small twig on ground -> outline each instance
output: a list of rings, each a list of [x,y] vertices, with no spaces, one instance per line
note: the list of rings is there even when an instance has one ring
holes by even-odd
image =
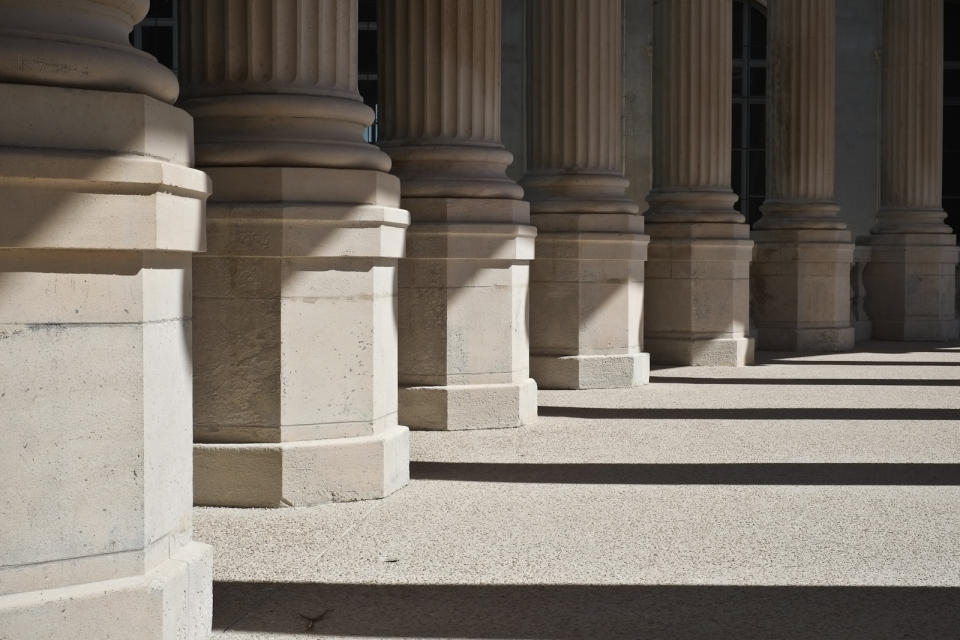
[[[319,621],[324,619],[327,614],[333,611],[333,609],[327,609],[321,613],[317,616],[313,617],[307,616],[301,613],[297,614],[302,618],[307,621],[306,631],[309,631],[313,630],[314,624]]]

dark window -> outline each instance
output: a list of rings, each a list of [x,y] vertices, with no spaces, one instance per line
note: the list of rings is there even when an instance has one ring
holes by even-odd
[[[944,7],[944,61],[943,166],[943,190],[942,205],[947,214],[947,222],[960,237],[960,0],[946,0]]]
[[[151,0],[149,11],[146,18],[134,28],[130,36],[131,43],[136,47],[154,56],[160,63],[176,72],[179,66],[178,43],[178,15],[179,3],[175,0]]]
[[[765,193],[765,163],[766,59],[766,17],[763,9],[758,3],[748,0],[735,0],[733,4],[733,39],[734,45],[733,90],[732,163],[731,182],[733,190],[740,196],[736,208],[746,216],[748,223],[753,224],[760,216],[759,208],[763,201]]]

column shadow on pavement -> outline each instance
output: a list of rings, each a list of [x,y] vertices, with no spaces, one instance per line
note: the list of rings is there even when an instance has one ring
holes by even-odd
[[[214,587],[214,628],[249,633],[314,636],[398,638],[515,638],[519,639],[584,638],[798,640],[925,638],[956,638],[960,629],[960,588],[857,586],[785,586],[579,585],[553,584],[531,585],[350,584],[218,582]],[[237,602],[255,606],[246,615],[236,607]]]

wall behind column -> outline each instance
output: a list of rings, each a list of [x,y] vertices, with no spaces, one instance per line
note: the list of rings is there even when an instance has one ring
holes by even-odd
[[[841,214],[855,236],[868,235],[879,204],[879,134],[880,66],[878,55],[882,40],[882,0],[841,0],[836,3],[837,11],[837,25],[836,170],[836,196],[841,209]]]
[[[624,61],[624,102],[623,106],[624,132],[625,174],[631,183],[626,195],[640,206],[641,213],[646,209],[645,198],[651,187],[652,174],[651,153],[652,115],[652,56],[653,34],[653,0],[625,0],[624,5],[624,41],[623,45]]]
[[[501,92],[501,135],[504,146],[514,154],[514,161],[507,171],[508,176],[519,182],[526,171],[526,52],[526,0],[502,0],[502,54],[501,65],[502,69]]]

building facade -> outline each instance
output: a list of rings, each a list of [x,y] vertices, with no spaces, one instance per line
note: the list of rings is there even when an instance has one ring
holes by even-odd
[[[650,364],[749,366],[755,350],[841,351],[864,339],[945,341],[957,339],[957,235],[960,157],[960,43],[943,35],[960,17],[956,0],[642,0],[387,0],[375,5],[355,0],[0,0],[0,421],[8,443],[0,452],[0,635],[15,638],[127,638],[204,638],[211,629],[211,553],[191,538],[191,505],[281,507],[386,497],[408,482],[408,429],[446,430],[521,427],[537,418],[537,389],[627,388],[647,384]]]

